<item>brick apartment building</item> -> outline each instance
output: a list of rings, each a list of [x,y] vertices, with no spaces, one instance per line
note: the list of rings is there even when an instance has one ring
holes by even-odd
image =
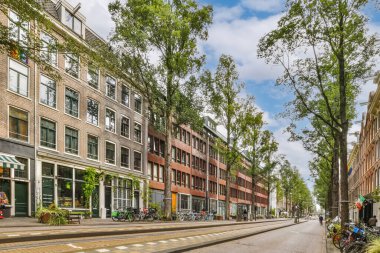
[[[358,136],[358,143],[355,144],[350,155],[348,168],[349,172],[349,198],[351,206],[350,211],[351,218],[356,221],[363,218],[366,222],[372,215],[380,216],[380,203],[375,203],[371,195],[380,185],[380,101],[380,73],[377,73],[374,82],[377,86],[376,92],[370,92],[368,104],[367,112],[362,115],[361,129]],[[355,203],[360,195],[364,196],[367,200],[365,207],[360,210],[356,210]]]
[[[35,63],[16,53],[11,55],[4,54],[0,55],[0,126],[0,160],[0,191],[7,192],[12,206],[12,215],[21,216],[30,216],[40,204],[46,206],[53,202],[62,208],[85,210],[82,188],[84,168],[95,167],[112,176],[101,180],[92,199],[92,210],[95,217],[105,218],[112,209],[129,206],[142,207],[142,194],[138,191],[132,192],[132,176],[140,179],[142,188],[145,177],[146,161],[147,120],[145,116],[145,104],[141,95],[136,92],[122,80],[118,80],[105,69],[100,69],[89,64],[84,64],[79,57],[73,54],[47,50],[44,54],[46,61],[59,71],[61,79],[56,81],[38,67]],[[92,39],[101,39],[86,24],[86,18],[65,0],[60,1],[48,0],[43,6],[49,18],[59,27],[85,45]],[[9,10],[10,21],[5,15],[0,15],[0,23],[12,26],[11,36],[18,44],[25,40],[26,30],[35,31],[35,23],[24,23],[22,29],[12,24],[18,21],[17,10]],[[47,45],[63,39],[53,28],[51,34],[40,31],[41,40]]]
[[[171,176],[172,186],[172,211],[190,210],[198,212],[203,209],[216,212],[220,215],[224,215],[225,206],[226,178],[226,166],[222,156],[220,156],[215,146],[215,140],[218,138],[224,140],[226,139],[216,130],[216,125],[210,118],[206,117],[203,132],[199,133],[186,126],[176,127],[173,134],[172,149],[172,172]],[[149,186],[151,190],[152,202],[163,204],[164,194],[164,162],[165,136],[156,130],[151,126],[149,126],[148,134],[148,169],[147,173],[150,180]],[[235,216],[238,209],[245,209],[251,213],[252,185],[251,178],[243,167],[237,174],[231,185],[231,202],[230,207],[231,215]],[[267,207],[267,202],[268,194],[262,184],[258,183],[255,187],[257,214],[264,215]],[[246,159],[244,162],[245,167],[250,164]]]

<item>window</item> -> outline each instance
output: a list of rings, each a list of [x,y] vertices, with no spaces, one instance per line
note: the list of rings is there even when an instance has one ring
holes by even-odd
[[[78,154],[78,131],[69,127],[65,127],[65,152],[73,154]]]
[[[58,188],[58,206],[60,207],[71,208],[73,205],[73,169],[69,167],[63,166],[58,165],[57,171],[58,175],[57,174]]]
[[[56,82],[53,80],[49,78],[42,75],[41,76],[40,96],[40,102],[51,107],[55,108],[56,106]]]
[[[10,58],[9,65],[9,89],[19,94],[24,96],[28,96],[28,68],[25,66],[11,59]]]
[[[140,95],[135,93],[134,95],[135,105],[135,111],[141,114],[142,112],[142,99]]]
[[[9,25],[10,31],[9,36],[10,34],[10,39],[20,43],[22,44],[26,44],[27,40],[27,31],[29,30],[29,26],[28,22],[19,22],[21,21],[19,17],[15,12],[11,11],[9,13]]]
[[[98,138],[96,136],[88,135],[88,144],[87,157],[91,159],[98,160]]]
[[[154,163],[153,166],[153,179],[154,181],[158,181],[158,172],[159,168],[158,164]]]
[[[141,124],[140,124],[136,122],[135,121],[134,128],[134,139],[136,142],[141,143],[142,141],[142,133]]]
[[[105,126],[106,130],[113,132],[115,132],[115,112],[109,109],[106,109],[106,115]]]
[[[75,197],[74,202],[75,208],[85,208],[85,199],[83,190],[84,180],[84,171],[82,170],[77,170],[76,168],[75,173]]]
[[[79,56],[78,56],[74,54],[66,53],[65,58],[65,72],[76,78],[80,77],[79,76]]]
[[[53,37],[43,32],[42,31],[40,35],[41,39],[41,58],[47,63],[54,66],[57,66],[57,58],[56,41]]]
[[[164,167],[165,166],[160,165],[159,168],[159,182],[163,182]]]
[[[50,204],[54,202],[54,164],[53,164],[42,162],[42,205],[47,208]]]
[[[131,137],[130,136],[130,122],[129,118],[123,117],[122,116],[121,123],[121,135],[127,138]]]
[[[122,104],[129,107],[129,88],[127,86],[123,85],[122,86],[121,101]]]
[[[28,141],[28,113],[24,111],[11,107],[9,107],[9,137],[12,138],[24,141]]]
[[[129,168],[129,149],[124,147],[121,147],[121,166],[124,167]]]
[[[78,117],[79,113],[78,111],[79,109],[79,93],[74,90],[70,89],[71,88],[66,88],[65,91],[65,112],[75,117]]]
[[[115,144],[114,144],[110,142],[106,142],[106,161],[104,162],[111,164],[115,164]]]
[[[65,9],[65,14],[64,18],[63,23],[76,33],[76,34],[81,35],[82,35],[82,22],[71,13],[66,10]]]
[[[161,140],[160,141],[160,156],[163,157],[164,157],[165,147],[165,141]]]
[[[50,121],[45,119],[41,119],[40,134],[40,145],[46,147],[56,149],[56,126],[55,122]]]
[[[99,70],[93,66],[89,65],[88,68],[87,77],[87,81],[90,86],[96,89],[98,89],[99,79]]]
[[[173,161],[175,162],[176,160],[176,148],[172,146],[172,150],[171,155]]]
[[[29,160],[26,158],[19,157],[15,157],[17,161],[21,163],[25,166],[24,167],[23,169],[19,169],[15,168],[14,171],[14,177],[17,178],[21,178],[28,179],[29,164]]]
[[[87,102],[87,122],[88,122],[97,126],[98,126],[98,110],[99,106],[98,102],[95,101],[91,99],[88,99]]]
[[[140,152],[134,151],[134,170],[141,171],[142,167],[141,169],[142,160],[142,156]]]
[[[116,84],[116,80],[113,78],[109,76],[106,76],[106,95],[111,98],[114,99],[115,99]]]

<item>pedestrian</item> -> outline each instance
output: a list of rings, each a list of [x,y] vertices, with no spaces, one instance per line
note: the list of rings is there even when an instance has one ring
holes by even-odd
[[[323,223],[323,216],[321,214],[319,217],[320,225],[324,224]]]
[[[244,219],[246,222],[248,217],[247,213],[248,215],[247,209],[244,209],[243,214],[244,212]]]
[[[377,222],[376,216],[371,217],[368,221],[368,226],[371,227],[375,227]]]

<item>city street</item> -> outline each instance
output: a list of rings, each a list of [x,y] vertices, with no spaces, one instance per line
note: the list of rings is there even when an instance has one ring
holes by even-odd
[[[183,226],[161,225],[161,229],[170,229],[154,232],[149,231],[147,223],[146,232],[136,229],[125,234],[87,236],[78,228],[72,228],[72,233],[78,232],[75,237],[63,239],[52,239],[48,237],[44,240],[35,241],[28,239],[23,242],[3,243],[0,252],[36,252],[40,253],[49,252],[142,252],[234,252],[238,249],[239,253],[246,252],[251,252],[256,249],[262,252],[307,252],[316,253],[323,252],[323,231],[316,220],[308,222],[301,221],[301,224],[294,225],[293,220],[273,220],[269,222],[239,224],[235,223],[218,225],[210,223],[211,227],[207,227],[203,224],[192,224],[198,229],[193,229]],[[104,231],[105,235],[110,228],[93,227],[95,228],[87,228],[86,232]],[[117,226],[110,230],[122,231],[122,227]],[[18,236],[23,236],[20,232]],[[34,236],[38,236],[37,232]]]
[[[323,237],[323,225],[322,227],[316,219],[299,225],[276,230],[266,233],[261,234],[230,242],[191,251],[191,253],[213,253],[230,252],[249,253],[253,252],[268,253],[321,253],[325,252],[325,245]]]

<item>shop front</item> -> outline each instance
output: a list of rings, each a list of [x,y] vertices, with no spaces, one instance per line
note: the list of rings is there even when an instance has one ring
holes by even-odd
[[[192,196],[192,211],[198,213],[202,211],[203,210],[205,210],[206,206],[206,202],[205,198],[198,197],[194,196]]]
[[[0,156],[0,191],[2,194],[2,196],[6,196],[7,200],[5,202],[3,199],[3,204],[7,202],[5,206],[8,210],[4,213],[8,214],[5,216],[19,216],[23,217],[31,215],[31,211],[30,207],[31,197],[29,193],[30,191],[30,183],[29,176],[30,160],[26,158],[13,156],[13,155],[1,153]]]

